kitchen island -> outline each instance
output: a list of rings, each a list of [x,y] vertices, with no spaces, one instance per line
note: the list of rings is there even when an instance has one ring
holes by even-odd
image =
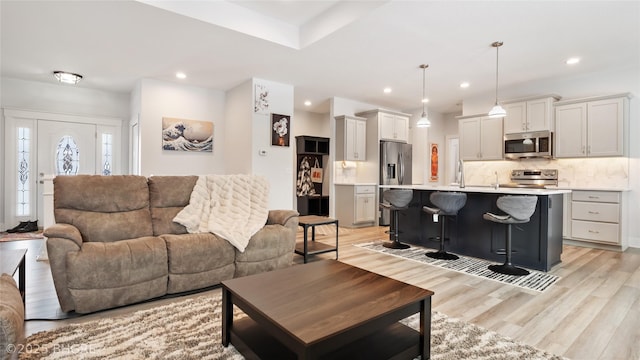
[[[514,225],[512,229],[512,261],[514,265],[545,271],[561,261],[563,214],[563,196],[572,191],[561,189],[497,188],[486,186],[469,186],[462,188],[454,186],[406,185],[380,185],[380,189],[414,189],[413,200],[399,218],[400,242],[438,249],[438,243],[428,239],[439,236],[439,224],[434,223],[433,218],[421,210],[424,205],[433,206],[429,200],[430,193],[437,191],[454,191],[467,193],[467,201],[456,217],[446,217],[446,237],[451,239],[445,243],[446,251],[502,263],[505,258],[504,254],[506,229],[504,225],[484,220],[482,215],[487,212],[502,214],[496,205],[497,197],[504,195],[534,195],[538,197],[536,209],[528,223]]]

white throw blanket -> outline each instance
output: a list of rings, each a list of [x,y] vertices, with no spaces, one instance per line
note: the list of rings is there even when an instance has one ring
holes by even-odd
[[[189,233],[197,233],[210,232],[225,239],[243,253],[251,237],[266,224],[268,213],[267,209],[269,185],[265,177],[250,175],[205,175],[198,178],[191,195],[189,204],[172,220],[186,227]]]

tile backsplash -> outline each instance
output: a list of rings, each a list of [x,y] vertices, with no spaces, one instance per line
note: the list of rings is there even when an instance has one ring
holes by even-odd
[[[495,182],[495,173],[497,171],[500,183],[509,182],[511,169],[558,169],[559,186],[564,187],[589,188],[629,188],[629,158],[623,157],[613,158],[554,159],[531,159],[516,161],[465,161],[465,184],[470,185],[490,185]]]

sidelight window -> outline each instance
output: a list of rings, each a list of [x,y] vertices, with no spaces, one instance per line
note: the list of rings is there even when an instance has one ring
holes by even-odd
[[[108,133],[102,133],[102,169],[101,171],[102,175],[112,175],[111,165],[112,166],[113,142],[113,135]]]
[[[30,128],[26,127],[17,127],[17,146],[18,150],[17,167],[17,201],[16,216],[26,216],[30,215],[30,185],[29,176],[31,163],[30,159],[31,133]]]

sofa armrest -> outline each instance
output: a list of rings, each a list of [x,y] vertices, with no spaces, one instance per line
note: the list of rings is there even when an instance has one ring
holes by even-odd
[[[46,243],[51,273],[61,309],[65,312],[68,312],[75,309],[75,305],[68,287],[67,276],[67,256],[69,253],[82,251],[82,239],[78,230],[75,226],[67,224],[55,224],[44,231],[44,233],[47,238]]]
[[[270,210],[268,216],[267,225],[279,225],[288,226],[287,222],[293,220],[296,222],[295,226],[297,229],[297,225],[299,214],[298,212],[291,210]]]
[[[66,239],[70,240],[74,242],[80,247],[82,246],[82,237],[80,232],[74,225],[59,223],[58,223],[46,228],[43,233],[44,236],[48,238],[59,238]]]

